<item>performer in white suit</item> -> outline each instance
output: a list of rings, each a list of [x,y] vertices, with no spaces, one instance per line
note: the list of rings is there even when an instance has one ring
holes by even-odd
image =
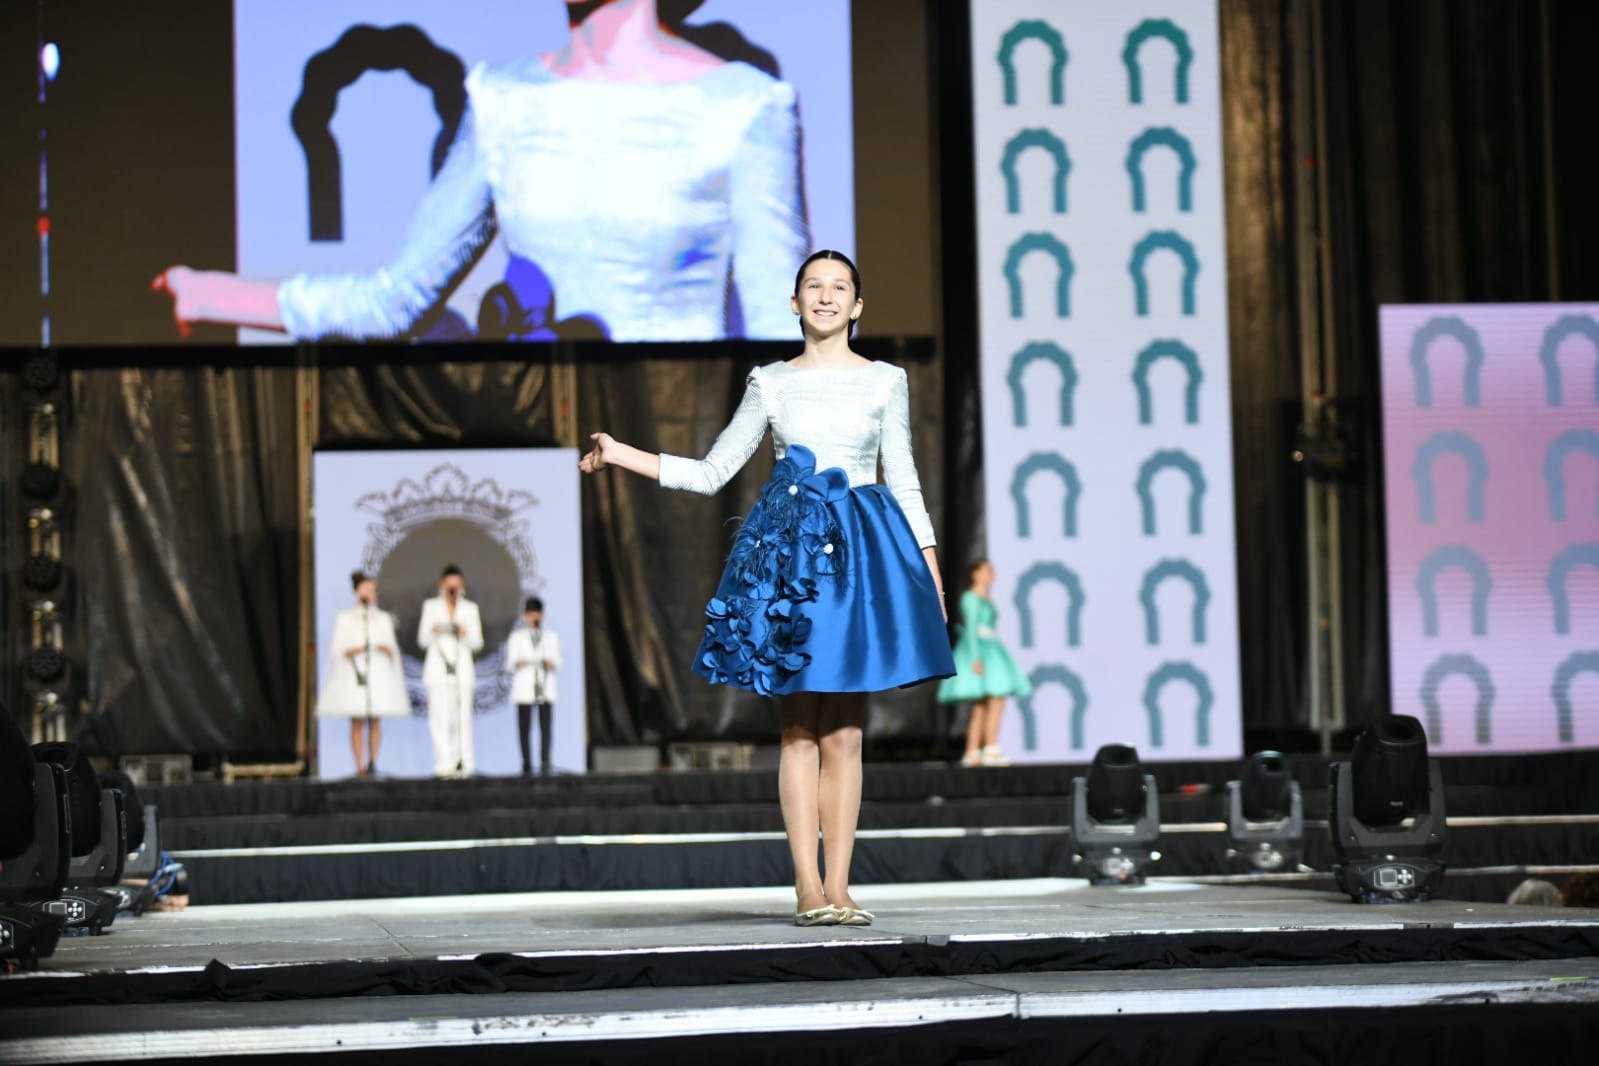
[[[482,625],[477,605],[464,597],[465,580],[461,570],[452,564],[444,569],[440,583],[440,595],[424,601],[418,633],[418,645],[426,651],[422,681],[427,692],[429,725],[434,747],[435,773],[439,776],[466,776],[474,772],[473,719],[475,680],[474,654],[483,649]]]
[[[514,630],[508,639],[506,660],[513,672],[512,697],[518,708],[518,724],[523,776],[531,776],[530,733],[533,708],[538,708],[540,741],[540,774],[547,777],[551,772],[552,706],[558,697],[557,674],[562,666],[558,634],[544,626],[544,606],[541,598],[529,597],[524,604],[524,628]]]
[[[410,712],[393,617],[376,606],[377,586],[374,579],[358,569],[350,576],[358,603],[340,611],[336,617],[329,647],[329,660],[317,706],[318,717],[351,717],[350,740],[357,777],[373,775],[381,741],[381,718],[405,716]]]

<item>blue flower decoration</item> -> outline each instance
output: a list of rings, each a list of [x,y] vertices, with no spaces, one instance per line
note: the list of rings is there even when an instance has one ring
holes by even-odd
[[[728,574],[737,583],[738,594],[712,599],[706,609],[708,621],[699,664],[711,680],[770,695],[811,662],[804,649],[813,628],[804,608],[821,595],[817,577],[835,579],[845,571],[846,541],[829,505],[845,498],[850,490],[847,475],[837,468],[816,472],[813,452],[794,444],[774,467],[773,473],[745,522],[734,535],[728,558]]]

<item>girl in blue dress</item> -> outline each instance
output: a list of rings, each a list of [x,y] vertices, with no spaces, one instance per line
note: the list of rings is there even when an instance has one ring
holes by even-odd
[[[822,250],[804,261],[796,280],[790,308],[799,317],[805,344],[798,358],[752,369],[740,407],[703,460],[644,452],[600,432],[579,466],[586,474],[614,465],[657,480],[666,487],[713,495],[751,458],[770,427],[778,462],[737,534],[717,591],[706,608],[707,626],[693,668],[709,680],[780,698],[782,737],[779,792],[796,875],[797,925],[870,924],[873,916],[856,904],[849,890],[849,871],[861,798],[861,748],[867,693],[953,674],[932,525],[925,509],[911,450],[907,375],[898,367],[865,359],[850,350],[849,336],[863,309],[859,272],[844,254]],[[817,831],[822,835],[826,877],[817,864]]]

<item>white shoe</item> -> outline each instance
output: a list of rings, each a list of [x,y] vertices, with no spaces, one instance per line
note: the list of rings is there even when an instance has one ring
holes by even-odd
[[[977,767],[983,765],[983,755],[981,751],[966,751],[961,760],[962,767]]]
[[[1012,765],[1010,761],[997,745],[983,748],[980,754],[981,765],[987,767],[1004,767]]]

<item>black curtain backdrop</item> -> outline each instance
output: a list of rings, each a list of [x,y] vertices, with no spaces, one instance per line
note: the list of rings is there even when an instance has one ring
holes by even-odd
[[[1328,180],[1328,241],[1339,409],[1363,459],[1357,478],[1341,489],[1348,711],[1355,725],[1388,706],[1375,309],[1382,303],[1596,298],[1599,261],[1584,253],[1599,213],[1591,188],[1598,158],[1586,111],[1599,94],[1599,67],[1586,55],[1599,15],[1585,0],[1321,0],[1327,157],[1296,159],[1288,137],[1294,101],[1289,29],[1295,0],[1220,0],[1245,725],[1285,738],[1305,721],[1303,482],[1288,458],[1300,398],[1297,225],[1300,168],[1316,167]],[[79,509],[74,534],[87,708],[107,751],[293,749],[297,574],[292,370],[222,368],[76,372],[70,471]],[[60,135],[61,200],[58,249],[62,343],[89,314],[125,315],[145,338],[162,331],[160,305],[133,296],[168,262],[225,267],[231,260],[231,144],[190,134],[227,127],[231,94],[223,55],[192,43],[229,30],[215,6],[184,0],[185,29],[129,54],[137,8],[94,2],[98,26],[60,24],[67,62],[98,61],[164,117],[133,140],[95,137],[109,122],[101,104],[63,89],[54,102],[75,118]],[[770,740],[776,717],[763,701],[700,684],[688,665],[731,528],[770,466],[767,449],[715,500],[668,493],[619,472],[584,483],[591,739],[598,744],[714,737]],[[929,4],[937,89],[927,120],[936,124],[941,302],[935,358],[911,365],[916,448],[952,590],[982,545],[980,414],[977,406],[968,63],[964,4]],[[450,364],[385,348],[392,365],[321,371],[321,445],[333,447],[549,445],[555,443],[546,355]],[[730,415],[752,359],[721,355],[579,365],[576,418],[581,433],[603,428],[644,447],[701,455]],[[926,738],[935,722],[927,689],[885,695],[873,708],[872,731],[883,746]],[[5,215],[7,281],[24,258],[35,219]],[[125,352],[129,365],[181,361],[187,347]],[[174,201],[192,203],[187,229],[170,224]],[[7,163],[7,182],[27,171]]]
[[[1340,423],[1361,458],[1355,479],[1339,488],[1347,714],[1353,727],[1389,710],[1377,319],[1382,304],[1578,300],[1599,297],[1599,261],[1581,254],[1584,236],[1596,232],[1590,175],[1598,162],[1588,111],[1599,77],[1583,46],[1599,29],[1599,10],[1581,0],[1352,0],[1321,3],[1326,158],[1294,158],[1289,134],[1293,103],[1289,35],[1292,4],[1278,0],[1222,0],[1223,94],[1243,687],[1246,727],[1268,732],[1305,724],[1306,583],[1303,481],[1288,458],[1300,410],[1299,343],[1305,328],[1298,311],[1299,263],[1294,233],[1300,211],[1295,168],[1321,168],[1329,187],[1321,237],[1331,245],[1331,318],[1338,371],[1331,385]]]
[[[550,446],[556,443],[549,368],[545,346],[530,346],[528,359],[464,363],[435,362],[441,354],[428,350],[430,361],[406,363],[403,348],[392,363],[322,369],[318,376],[318,448],[351,449],[402,447],[447,447]]]
[[[66,455],[66,472],[76,500],[67,517],[79,581],[73,631],[84,662],[85,737],[97,753],[168,752],[285,754],[295,749],[299,562],[294,369],[174,370],[77,371],[73,376],[73,446]]]

